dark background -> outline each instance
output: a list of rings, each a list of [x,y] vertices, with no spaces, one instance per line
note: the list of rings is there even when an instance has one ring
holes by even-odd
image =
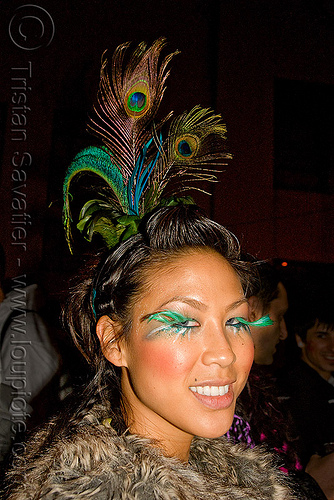
[[[40,0],[29,5],[21,1],[1,2],[0,140],[0,160],[1,240],[6,252],[8,278],[25,273],[32,279],[38,279],[51,292],[66,288],[67,277],[74,266],[66,245],[61,222],[63,176],[69,163],[77,152],[92,141],[85,131],[86,118],[91,109],[98,85],[101,53],[107,48],[111,54],[117,45],[129,40],[151,42],[162,35],[167,37],[170,51],[180,50],[181,54],[174,59],[162,111],[173,109],[176,114],[197,104],[214,107],[223,117],[228,129],[228,147],[233,156],[218,184],[209,186],[212,196],[193,195],[213,218],[235,232],[247,251],[261,258],[274,258],[278,268],[283,260],[288,263],[285,274],[289,273],[305,288],[319,282],[319,290],[331,283],[334,263],[333,244],[333,160],[334,2],[327,0],[231,0],[108,1]],[[13,244],[13,191],[20,184],[12,180],[13,158],[21,162],[26,175],[25,186],[21,187],[32,223],[27,227],[26,248]],[[27,74],[28,64],[32,74],[23,82],[27,111],[15,111],[15,77]],[[18,126],[12,126],[15,113],[25,114],[25,140],[16,140]]]

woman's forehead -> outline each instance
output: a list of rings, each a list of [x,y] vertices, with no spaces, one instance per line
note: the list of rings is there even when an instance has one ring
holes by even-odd
[[[226,270],[230,273],[236,274],[232,267],[222,255],[209,247],[189,248],[187,247],[178,251],[172,252],[167,255],[153,259],[153,262],[146,266],[144,274],[144,279],[153,279],[158,276],[168,275],[178,270],[181,270],[187,267],[193,269],[200,269],[205,268],[207,263],[210,262],[211,266],[215,266],[219,270]]]
[[[201,249],[177,256],[175,259],[156,266],[150,267],[147,271],[142,297],[149,297],[153,300],[161,298],[161,300],[169,301],[174,297],[198,297],[200,301],[212,301],[215,295],[219,294],[234,301],[243,296],[242,286],[238,277],[234,270],[224,257],[212,250],[203,250]]]

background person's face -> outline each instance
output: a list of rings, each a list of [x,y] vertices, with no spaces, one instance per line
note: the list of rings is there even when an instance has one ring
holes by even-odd
[[[151,271],[147,291],[135,305],[130,339],[122,345],[124,363],[122,374],[122,388],[125,401],[133,417],[130,431],[151,437],[166,438],[173,436],[180,440],[197,435],[204,437],[216,437],[225,433],[232,423],[236,399],[244,387],[253,359],[253,344],[249,331],[233,318],[238,317],[248,318],[248,305],[245,300],[240,282],[235,272],[223,257],[214,251],[198,250],[179,257],[171,263]],[[183,316],[183,320],[170,320],[174,314]]]
[[[334,330],[327,325],[320,323],[317,321],[314,326],[307,331],[305,343],[302,343],[299,337],[298,342],[302,347],[302,359],[320,374],[324,378],[328,380],[334,370]]]

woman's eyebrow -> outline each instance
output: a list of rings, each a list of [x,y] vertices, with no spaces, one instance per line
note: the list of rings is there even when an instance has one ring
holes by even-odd
[[[188,297],[182,296],[174,296],[173,298],[169,299],[160,306],[161,308],[173,302],[181,302],[191,306],[192,307],[199,310],[206,310],[208,306],[199,300]]]
[[[226,307],[226,312],[229,312],[233,310],[241,305],[246,304],[244,303],[248,304],[248,300],[247,298],[243,298],[239,300],[234,302]]]
[[[202,311],[206,310],[208,306],[205,304],[195,299],[190,298],[182,296],[175,296],[163,303],[158,307],[158,309],[151,313],[147,314],[140,318],[140,322],[144,321],[150,317],[152,315],[163,311],[165,307],[174,302],[181,302],[190,306],[198,310],[202,310]]]

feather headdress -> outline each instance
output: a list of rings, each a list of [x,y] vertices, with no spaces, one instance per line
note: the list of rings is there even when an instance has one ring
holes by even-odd
[[[168,65],[176,52],[169,54],[161,61],[159,56],[166,43],[165,38],[159,38],[149,48],[142,42],[135,50],[126,64],[125,56],[130,43],[121,44],[114,53],[109,70],[107,56],[103,53],[97,104],[88,124],[88,130],[101,140],[104,145],[87,147],[75,157],[67,172],[63,186],[64,206],[63,215],[67,241],[71,249],[71,233],[70,186],[74,178],[85,173],[92,173],[102,178],[106,188],[98,190],[98,196],[85,203],[81,210],[77,227],[90,242],[95,233],[99,233],[109,248],[135,233],[142,217],[161,203],[162,194],[171,179],[176,177],[181,185],[177,192],[197,188],[191,184],[195,181],[217,181],[211,164],[218,165],[231,156],[224,151],[225,127],[219,115],[215,115],[210,109],[203,109],[198,106],[172,120],[166,135],[162,135],[162,127],[172,114],[156,124],[154,120],[164,94],[169,73]]]

